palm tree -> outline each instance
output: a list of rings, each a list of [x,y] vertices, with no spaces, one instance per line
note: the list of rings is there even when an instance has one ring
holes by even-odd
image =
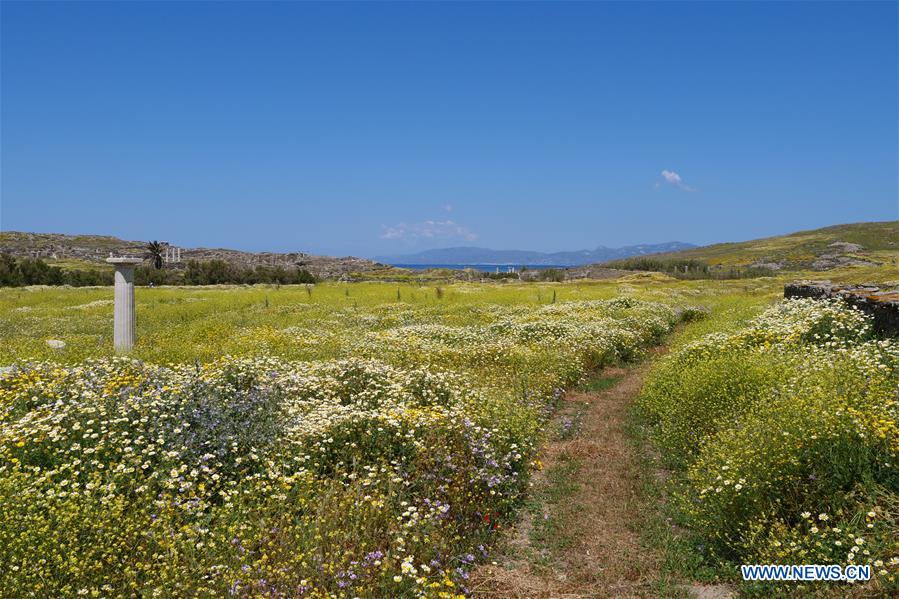
[[[145,257],[151,261],[155,269],[160,269],[163,267],[164,257],[164,246],[159,242],[154,240],[150,242],[145,246],[146,252]]]

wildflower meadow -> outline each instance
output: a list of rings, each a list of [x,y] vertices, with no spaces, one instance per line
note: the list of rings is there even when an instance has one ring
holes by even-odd
[[[561,301],[420,304],[364,302],[361,307],[344,294],[339,307],[280,305],[275,310],[316,314],[312,319],[232,328],[234,341],[254,350],[199,361],[171,338],[172,361],[60,354],[60,359],[21,359],[0,380],[0,559],[0,587],[28,596],[451,597],[466,595],[471,568],[488,557],[494,537],[506,527],[534,469],[542,432],[564,388],[595,368],[637,358],[691,312],[631,297]],[[106,304],[91,304],[74,311],[109,310]]]
[[[639,402],[667,462],[681,477],[676,497],[683,523],[698,534],[710,560],[725,563],[820,564],[870,564],[874,579],[868,590],[879,596],[899,592],[899,411],[899,343],[894,339],[878,339],[872,334],[870,317],[838,300],[825,301],[800,299],[781,301],[736,331],[713,333],[684,345],[656,367]],[[790,593],[802,592],[801,585],[791,584]]]
[[[666,510],[690,537],[694,557],[726,579],[740,563],[871,565],[873,579],[862,587],[871,597],[899,593],[899,395],[899,343],[875,335],[868,316],[837,301],[781,300],[779,283],[769,281],[699,282],[638,277],[606,282],[525,285],[457,284],[442,287],[373,283],[138,290],[138,344],[127,358],[112,352],[109,290],[27,288],[0,290],[0,358],[12,367],[0,374],[0,559],[0,594],[37,597],[459,597],[474,594],[478,568],[492,561],[519,519],[546,442],[578,436],[577,414],[556,418],[564,393],[603,367],[638,362],[651,346],[672,342],[671,352],[654,358],[633,412],[672,475],[665,485]],[[842,586],[791,583],[775,588],[789,597]],[[741,583],[740,590],[768,593],[772,583]]]

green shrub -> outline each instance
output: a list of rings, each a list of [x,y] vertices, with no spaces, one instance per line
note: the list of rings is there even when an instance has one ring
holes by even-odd
[[[792,300],[776,305],[734,334],[713,334],[686,346],[664,361],[652,374],[639,403],[661,446],[667,449],[681,473],[676,503],[687,524],[705,539],[715,558],[738,563],[849,563],[873,565],[878,577],[871,585],[886,592],[898,591],[899,553],[895,535],[899,520],[899,342],[871,339],[870,318],[838,301]]]
[[[640,406],[656,426],[657,438],[669,463],[683,465],[690,462],[709,439],[719,431],[733,426],[746,412],[756,408],[758,403],[771,400],[777,382],[791,366],[786,356],[742,350],[716,354],[685,354],[666,362],[654,371],[645,386]]]

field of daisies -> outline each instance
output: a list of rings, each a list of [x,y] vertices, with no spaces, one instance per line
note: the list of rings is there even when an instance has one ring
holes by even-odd
[[[543,430],[564,388],[597,367],[637,358],[693,313],[661,302],[630,298],[584,300],[572,286],[565,299],[545,290],[499,291],[473,302],[479,288],[408,290],[336,286],[281,292],[274,290],[226,291],[138,290],[138,347],[131,358],[109,357],[109,290],[72,290],[43,302],[21,290],[5,294],[2,358],[14,368],[0,377],[0,567],[0,589],[15,589],[20,596],[272,597],[463,597],[472,567],[487,558],[494,538],[507,525],[534,468]],[[862,378],[879,365],[870,345],[833,349],[820,342],[821,351],[845,351]],[[874,549],[884,520],[882,504],[870,520],[876,529],[859,531]],[[697,455],[697,478],[725,453]],[[43,338],[55,334],[67,342],[66,350],[48,350]],[[719,511],[697,517],[711,528]],[[850,321],[840,343],[862,325]],[[865,411],[857,426],[877,426]],[[742,472],[748,488],[763,481]],[[732,547],[737,537],[724,535],[721,547]],[[841,512],[828,505],[828,515],[838,522]]]
[[[869,317],[837,301],[787,300],[772,306],[744,327],[727,333],[713,333],[680,347],[655,368],[640,399],[640,408],[676,477],[676,500],[681,523],[698,534],[707,560],[725,564],[869,564],[874,578],[867,588],[878,597],[899,592],[899,341],[874,338]],[[802,593],[802,587],[791,583],[789,593]]]

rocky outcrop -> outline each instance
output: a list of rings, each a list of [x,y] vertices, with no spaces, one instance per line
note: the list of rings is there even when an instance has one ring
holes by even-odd
[[[858,244],[840,241],[829,243],[826,247],[810,265],[813,270],[829,270],[842,267],[851,266],[864,266],[879,265],[880,263],[866,258],[861,255],[866,253],[864,248]]]
[[[784,298],[791,298],[800,297],[817,299],[838,298],[874,317],[874,329],[877,333],[887,336],[899,336],[899,290],[883,290],[875,285],[836,285],[828,281],[800,281],[786,285],[784,289]]]
[[[756,261],[758,262],[751,263],[748,267],[755,269],[761,269],[765,270],[778,271],[784,268],[784,264],[779,262],[763,261]]]
[[[167,263],[167,268],[183,269],[190,260],[201,261],[221,260],[233,265],[246,267],[265,266],[278,266],[286,268],[303,268],[321,279],[336,279],[350,277],[356,273],[390,270],[390,267],[363,258],[318,256],[302,252],[281,253],[271,252],[247,252],[229,249],[203,248],[185,248],[166,242],[161,242],[164,249],[179,248],[180,261]],[[7,253],[19,257],[41,258],[49,261],[62,260],[74,260],[101,263],[110,255],[144,257],[146,242],[124,240],[109,236],[3,232],[0,236],[0,253]]]
[[[591,279],[591,280],[612,279],[628,276],[632,276],[641,271],[625,270],[612,268],[608,268],[597,265],[589,265],[566,270],[566,280]]]

